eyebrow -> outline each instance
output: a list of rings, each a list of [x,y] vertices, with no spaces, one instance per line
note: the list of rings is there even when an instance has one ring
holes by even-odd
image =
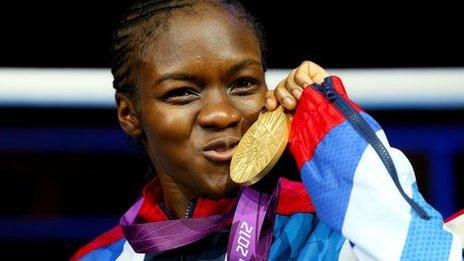
[[[158,83],[160,83],[164,81],[171,80],[190,81],[194,80],[197,78],[193,75],[194,74],[173,72],[174,73],[168,73],[162,76],[158,81]]]
[[[187,73],[178,72],[174,72],[172,73],[168,73],[162,76],[158,81],[158,83],[160,83],[169,80],[190,81],[198,81],[197,77],[195,75]],[[257,60],[251,59],[246,59],[237,64],[233,66],[229,69],[228,74],[233,74],[248,67],[253,66],[257,66],[261,67],[262,63]]]
[[[248,67],[253,66],[257,66],[262,67],[262,63],[260,61],[253,59],[247,59],[235,65],[229,70],[229,74],[233,74]]]

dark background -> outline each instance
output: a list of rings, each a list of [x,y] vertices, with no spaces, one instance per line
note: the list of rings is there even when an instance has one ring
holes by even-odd
[[[343,67],[408,67],[463,66],[464,54],[462,48],[464,44],[463,36],[464,15],[458,1],[414,2],[377,1],[361,4],[342,4],[329,1],[242,1],[267,29],[269,52],[269,67],[274,68],[290,68],[309,58],[328,68]],[[126,6],[128,1],[69,1],[57,3],[49,0],[45,1],[2,1],[1,10],[2,40],[0,44],[2,52],[0,66],[53,67],[108,67],[111,30],[121,10]]]
[[[0,105],[0,140],[4,132],[18,140],[22,137],[33,137],[20,146],[0,148],[0,174],[2,178],[0,194],[0,259],[62,260],[68,258],[79,246],[111,226],[136,198],[143,185],[145,172],[143,161],[127,148],[125,137],[119,129],[113,109],[5,107]],[[418,67],[464,67],[463,37],[464,15],[457,2],[445,1],[418,4],[409,6],[391,1],[372,1],[368,4],[358,5],[337,4],[333,1],[322,3],[307,1],[243,1],[265,27],[268,46],[268,64],[270,68],[293,68],[305,59],[312,59],[327,68],[395,68]],[[126,6],[126,1],[54,1],[3,1],[0,5],[1,38],[0,43],[0,67],[109,68],[109,50],[112,28],[121,10]],[[432,129],[436,126],[463,129],[464,118],[463,107],[431,110],[376,110],[368,111],[387,129],[397,130],[405,126]],[[427,153],[397,144],[392,144],[404,150],[416,168],[419,185],[426,198],[430,198],[431,167]],[[460,148],[450,157],[455,175],[456,210],[463,207],[464,197],[458,190],[464,183],[462,176],[464,149]],[[104,145],[106,140],[114,139],[116,145]]]

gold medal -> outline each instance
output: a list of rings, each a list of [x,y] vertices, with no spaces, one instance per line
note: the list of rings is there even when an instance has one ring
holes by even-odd
[[[275,111],[262,113],[241,139],[233,155],[230,166],[230,174],[231,178],[235,183],[248,186],[254,184],[267,174],[274,166],[285,150],[288,140],[290,128],[289,119],[284,112],[283,106],[279,106]]]

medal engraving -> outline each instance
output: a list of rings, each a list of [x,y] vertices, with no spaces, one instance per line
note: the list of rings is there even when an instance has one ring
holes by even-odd
[[[233,181],[241,185],[251,185],[255,183],[267,174],[273,167],[284,151],[288,141],[289,133],[289,120],[287,116],[284,112],[282,105],[274,111],[261,114],[255,123],[249,129],[242,138],[237,147],[232,158],[230,169],[230,174]]]

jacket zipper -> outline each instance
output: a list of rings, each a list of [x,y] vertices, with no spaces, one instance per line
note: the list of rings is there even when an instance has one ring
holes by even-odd
[[[188,205],[186,211],[184,218],[187,219],[192,218],[193,216],[194,210],[196,205],[196,201],[197,200],[194,199],[190,200]]]
[[[358,133],[372,146],[379,156],[394,182],[400,193],[403,197],[422,219],[429,220],[430,218],[423,208],[419,205],[405,193],[399,181],[398,175],[392,159],[387,150],[368,123],[333,87],[332,79],[328,76],[321,85],[315,83],[311,86],[327,98],[347,119]]]
[[[160,206],[161,209],[170,221],[171,220],[177,219],[177,217],[174,212],[173,212],[168,208],[164,202],[160,202],[159,206]],[[192,218],[196,204],[196,200],[195,199],[191,199],[193,200],[190,200],[187,207],[186,212],[184,216],[185,219]]]
[[[193,200],[190,200],[187,207],[186,212],[184,216],[185,219],[193,218],[194,208],[195,210],[196,204],[196,199],[191,199]],[[187,255],[188,254],[183,254],[180,256],[180,260],[182,261],[186,259]]]

